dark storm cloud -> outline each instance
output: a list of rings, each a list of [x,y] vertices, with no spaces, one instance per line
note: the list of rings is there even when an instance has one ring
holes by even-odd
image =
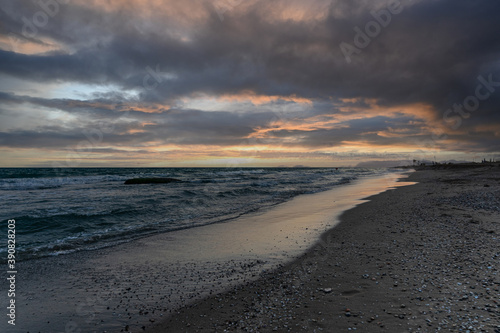
[[[31,19],[41,7],[30,1],[4,1],[2,5],[0,34],[11,37],[13,47],[16,43],[15,38],[42,44],[49,40],[61,45],[61,50],[40,54],[23,54],[8,50],[0,50],[0,73],[37,82],[73,82],[99,84],[113,84],[123,90],[138,89],[140,103],[171,103],[180,98],[195,96],[201,93],[213,95],[235,94],[248,90],[265,95],[293,95],[313,99],[319,105],[333,98],[376,98],[379,105],[388,107],[421,102],[433,106],[436,118],[440,118],[447,109],[474,93],[478,76],[493,75],[494,80],[500,82],[498,27],[500,20],[500,2],[487,0],[419,1],[403,1],[403,12],[392,16],[391,23],[364,48],[348,63],[339,46],[343,42],[354,45],[355,27],[365,28],[366,23],[375,20],[369,11],[386,9],[388,1],[324,1],[325,17],[320,19],[283,20],[273,11],[275,4],[263,1],[250,2],[225,13],[223,22],[209,3],[195,10],[208,13],[197,20],[175,21],[173,14],[162,20],[162,14],[145,17],[132,10],[107,11],[77,4],[60,5],[58,14],[50,17],[48,23],[35,34],[23,37],[24,17]],[[131,111],[135,126],[147,130],[139,134],[108,135],[109,144],[155,140],[171,143],[236,144],[259,126],[266,126],[272,115],[262,112],[255,115],[180,110],[154,114]],[[300,138],[296,142],[315,147],[339,145],[343,141],[364,140],[374,144],[404,143],[420,136],[418,131],[406,137],[382,137],[375,132],[386,130],[391,124],[374,115],[365,122],[352,120],[344,129],[320,129],[310,132],[282,130],[275,133],[276,137],[286,136]],[[492,132],[476,130],[483,124],[500,123],[499,109],[500,93],[495,92],[470,117],[462,119],[461,130],[471,132],[469,136],[449,136],[476,145],[487,144],[497,150],[499,145],[490,145],[496,138]],[[123,110],[115,106],[111,110],[93,105],[75,107],[70,101],[37,99],[3,94],[0,99],[11,103],[25,102],[72,112],[87,112],[104,117],[118,117]],[[77,140],[79,129],[71,133],[46,132],[47,138],[38,142],[48,145]],[[2,138],[2,144],[18,146],[43,133],[39,131],[20,137]],[[120,100],[120,96],[102,96],[108,105]],[[338,111],[321,107],[317,113]],[[154,125],[139,125],[144,120],[151,120]],[[156,71],[160,81],[151,76],[151,70]],[[145,83],[154,84],[154,89],[146,89]]]
[[[159,68],[161,72],[175,72],[179,77],[174,83],[161,85],[158,94],[174,95],[202,91],[220,93],[242,89],[254,89],[267,94],[287,94],[296,93],[307,96],[329,96],[338,94],[342,97],[357,96],[381,98],[393,103],[403,101],[430,101],[437,103],[455,94],[463,94],[478,74],[490,70],[498,70],[497,56],[500,49],[496,36],[500,14],[500,3],[493,1],[443,0],[439,1],[423,1],[406,8],[401,14],[392,16],[392,22],[358,55],[353,55],[353,64],[347,64],[339,47],[340,42],[353,43],[355,25],[364,28],[364,24],[374,19],[369,12],[372,6],[360,1],[343,2],[346,11],[353,11],[355,16],[336,19],[333,12],[337,3],[332,1],[328,20],[297,22],[293,21],[275,22],[262,19],[262,3],[258,2],[245,13],[228,13],[222,23],[215,13],[194,25],[190,42],[184,42],[165,32],[164,27],[159,26],[145,33],[133,25],[138,19],[126,11],[107,13],[80,7],[65,11],[53,17],[44,29],[38,29],[57,41],[78,47],[87,39],[89,44],[73,53],[41,56],[16,54],[4,51],[0,54],[2,72],[42,80],[79,80],[85,82],[102,82],[111,81],[128,88],[142,85],[146,67]],[[22,31],[22,22],[14,21],[6,29]],[[40,9],[33,5],[24,9],[24,17]]]

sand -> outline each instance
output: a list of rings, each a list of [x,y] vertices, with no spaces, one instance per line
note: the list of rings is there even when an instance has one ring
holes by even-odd
[[[323,235],[320,242],[299,259],[244,285],[181,309],[147,332],[352,332],[500,332],[500,277],[499,272],[500,242],[500,167],[491,167],[416,171],[408,179],[419,184],[385,192],[346,212],[341,217],[341,223]]]

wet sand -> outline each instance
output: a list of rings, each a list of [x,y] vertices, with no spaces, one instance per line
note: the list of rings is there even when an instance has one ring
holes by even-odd
[[[180,309],[150,330],[154,332],[356,332],[500,332],[500,167],[490,167],[447,170],[424,170],[413,173],[408,180],[419,184],[385,192],[346,212],[341,217],[341,223],[323,235],[320,242],[297,260],[225,293],[215,295]]]
[[[232,221],[152,236],[106,249],[71,254],[18,263],[17,326],[4,328],[6,321],[0,322],[0,331],[15,332],[91,332],[150,331],[151,327],[171,316],[176,318],[176,310],[181,307],[197,304],[211,295],[218,295],[231,289],[257,280],[278,269],[283,263],[291,261],[312,246],[323,232],[330,229],[337,223],[340,212],[351,208],[360,203],[360,199],[396,185],[397,174],[382,177],[362,179],[350,185],[315,194],[299,196],[290,201],[265,210],[243,216]]]

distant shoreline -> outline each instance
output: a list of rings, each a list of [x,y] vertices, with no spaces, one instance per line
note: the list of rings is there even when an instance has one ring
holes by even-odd
[[[396,168],[408,169],[423,170],[431,170],[452,169],[460,169],[483,168],[493,168],[500,167],[500,162],[484,162],[478,163],[474,162],[462,163],[441,163],[432,163],[412,165],[397,167],[393,167]]]

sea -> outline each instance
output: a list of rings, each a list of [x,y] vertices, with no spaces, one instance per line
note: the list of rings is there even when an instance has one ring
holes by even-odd
[[[87,251],[111,246],[154,234],[170,232],[216,223],[224,223],[241,216],[277,205],[300,195],[320,192],[341,186],[348,186],[350,182],[362,177],[377,176],[395,172],[389,169],[349,168],[1,168],[0,173],[0,204],[1,235],[7,235],[7,220],[16,220],[16,248],[18,261],[48,256],[55,256],[80,251]],[[182,181],[165,184],[124,185],[125,180],[143,177],[171,177]],[[6,257],[7,247],[1,247],[0,254],[3,261]]]

